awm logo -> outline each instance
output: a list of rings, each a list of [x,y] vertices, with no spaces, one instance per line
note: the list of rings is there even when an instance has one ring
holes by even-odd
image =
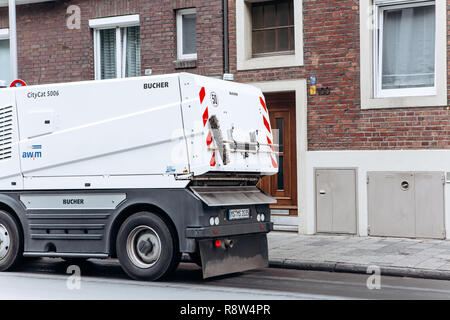
[[[22,158],[27,159],[32,159],[34,160],[38,158],[42,158],[42,151],[30,151],[32,152],[27,151],[22,153]],[[31,148],[31,149],[36,150],[41,150],[42,148],[42,146],[40,145],[33,145]]]

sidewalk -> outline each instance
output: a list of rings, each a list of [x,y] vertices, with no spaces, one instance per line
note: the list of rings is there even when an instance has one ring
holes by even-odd
[[[436,240],[369,237],[363,237],[328,235],[321,235],[305,236],[294,233],[274,231],[268,234],[270,267],[274,267],[337,272],[343,272],[366,273],[369,266],[380,266],[382,275],[415,277],[450,280],[450,241]]]

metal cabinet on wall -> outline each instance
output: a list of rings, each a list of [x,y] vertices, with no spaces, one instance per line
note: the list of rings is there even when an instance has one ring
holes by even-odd
[[[319,233],[339,233],[356,234],[357,207],[356,176],[356,169],[315,169],[316,196],[316,231]]]
[[[387,236],[433,238],[441,239],[445,238],[444,215],[444,194],[445,174],[441,172],[368,172],[367,182],[368,186],[369,235],[378,236]]]

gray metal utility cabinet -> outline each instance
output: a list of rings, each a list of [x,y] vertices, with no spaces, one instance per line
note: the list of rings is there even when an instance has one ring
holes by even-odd
[[[316,231],[319,233],[337,233],[356,234],[357,216],[357,170],[353,168],[335,168],[327,169],[325,168],[315,169],[316,195]]]
[[[444,215],[444,194],[445,172],[368,172],[367,182],[368,186],[368,197],[369,235],[378,236],[390,236],[418,238],[432,238],[441,239],[445,238]]]

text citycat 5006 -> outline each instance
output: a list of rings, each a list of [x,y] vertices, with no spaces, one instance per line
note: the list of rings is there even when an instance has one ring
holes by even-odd
[[[19,263],[22,256],[77,258],[84,259],[117,257],[126,273],[134,279],[156,280],[176,269],[182,253],[187,253],[202,267],[204,278],[268,266],[267,233],[272,230],[269,207],[275,200],[257,188],[259,178],[278,173],[278,162],[275,142],[264,97],[260,89],[250,86],[182,73],[169,75],[0,89],[0,271],[11,269]]]

